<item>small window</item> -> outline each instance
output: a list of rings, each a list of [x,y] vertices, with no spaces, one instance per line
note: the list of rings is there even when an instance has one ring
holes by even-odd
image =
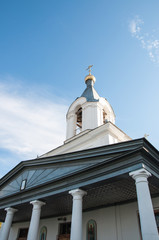
[[[21,191],[25,189],[26,187],[26,185],[27,179],[23,180],[22,180],[20,189]]]
[[[60,223],[59,226],[59,231],[58,240],[64,240],[62,239],[69,240],[70,240],[71,224],[71,222],[66,222],[64,223]]]
[[[17,239],[20,240],[26,240],[27,238],[28,232],[28,228],[21,228],[23,229],[19,229],[19,234]]]
[[[97,240],[97,226],[95,221],[93,220],[89,220],[87,224],[87,235],[86,239],[89,240]]]

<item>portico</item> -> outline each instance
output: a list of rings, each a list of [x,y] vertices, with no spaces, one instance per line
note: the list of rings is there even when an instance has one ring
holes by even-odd
[[[154,151],[145,139],[120,144],[114,152],[109,150],[111,150],[110,146],[99,148],[95,150],[87,150],[83,155],[83,152],[79,152],[65,155],[65,160],[72,165],[71,159],[77,157],[76,161],[79,161],[81,166],[84,158],[85,167],[79,169],[73,173],[68,173],[64,176],[61,176],[62,180],[60,179],[45,183],[40,186],[34,187],[34,189],[30,189],[18,192],[12,196],[1,198],[0,204],[1,208],[0,213],[0,220],[5,222],[6,212],[4,209],[10,206],[15,209],[14,216],[12,223],[15,224],[19,222],[30,222],[31,227],[31,217],[35,211],[33,203],[38,207],[36,216],[35,216],[37,223],[43,219],[54,218],[58,222],[58,218],[61,216],[68,218],[67,216],[72,216],[72,231],[76,233],[77,229],[81,232],[83,228],[82,221],[82,212],[86,215],[90,212],[122,205],[135,202],[137,197],[138,205],[143,205],[143,199],[139,197],[141,189],[143,192],[143,187],[136,192],[135,179],[136,174],[145,172],[145,177],[147,181],[147,189],[144,196],[144,200],[149,199],[148,201],[151,202],[150,192],[152,197],[157,197],[159,193],[159,182],[157,170],[154,173],[155,166],[154,162],[156,161],[156,168],[157,166],[157,159],[153,159],[153,173],[150,177],[150,172],[144,168],[150,169],[151,163],[147,158],[147,151],[143,149],[143,144],[148,149],[150,154]],[[148,228],[145,224],[149,224],[149,218],[147,218],[147,223],[142,219],[145,210],[138,208],[140,217],[142,234],[144,240],[149,239],[144,236],[145,231],[143,226],[146,226],[146,233],[149,230],[157,233],[155,222],[152,228]],[[154,219],[152,204],[149,211]],[[56,157],[52,157],[52,164],[50,158],[50,167],[55,161]],[[94,161],[94,164],[88,168],[89,161]],[[36,234],[39,235],[38,223],[36,226]],[[80,216],[81,213],[80,221],[76,220],[76,214]],[[39,160],[42,163],[43,167],[45,166],[44,159]],[[125,146],[127,149],[127,155],[120,154],[125,152]],[[36,201],[32,197],[32,191],[34,191],[34,197],[36,197]],[[118,158],[117,155],[118,151],[120,146],[120,153]],[[148,168],[145,163],[150,163]],[[79,240],[81,240],[81,235],[79,234]],[[72,208],[75,213],[72,215]],[[110,156],[112,157],[112,161],[110,161]],[[157,234],[154,239],[158,238]],[[146,155],[144,159],[144,151]],[[49,160],[45,157],[45,161]],[[75,240],[73,236],[71,240]],[[141,151],[138,148],[140,145]],[[79,200],[79,203],[74,203]],[[61,164],[65,165],[63,161]],[[32,231],[35,230],[33,226]],[[64,157],[62,154],[61,159]],[[29,162],[27,168],[28,168],[30,163]],[[60,190],[58,187],[60,184]]]

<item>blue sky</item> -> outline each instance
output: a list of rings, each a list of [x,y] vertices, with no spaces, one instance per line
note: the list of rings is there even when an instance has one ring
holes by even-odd
[[[33,158],[61,144],[65,139],[65,117],[68,107],[85,89],[84,78],[87,73],[85,69],[90,64],[94,64],[92,72],[97,79],[95,87],[100,96],[104,97],[111,103],[116,115],[116,125],[133,138],[143,137],[145,133],[149,134],[148,140],[159,150],[159,144],[158,140],[159,130],[158,126],[159,116],[158,106],[159,100],[159,16],[158,12],[159,4],[157,0],[151,1],[147,0],[133,1],[82,0],[78,1],[72,0],[53,0],[13,1],[0,1],[0,165],[0,178],[21,161]]]

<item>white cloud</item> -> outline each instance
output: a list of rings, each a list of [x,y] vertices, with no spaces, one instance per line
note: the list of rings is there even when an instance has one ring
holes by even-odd
[[[141,20],[143,19],[140,19],[137,15],[135,18],[130,21],[129,27],[130,31],[132,34],[132,35],[136,35],[140,33],[141,29],[141,26],[145,23]]]
[[[26,93],[22,96],[22,92],[18,92],[16,88],[8,84],[0,84],[0,146],[1,148],[22,156],[22,159],[33,158],[50,150],[54,148],[63,143],[65,136],[65,115],[67,110],[67,106],[62,103],[56,103],[56,98],[53,98],[53,100],[48,100],[38,94],[34,96],[29,92],[25,92],[25,88],[21,90]]]
[[[129,29],[131,33],[131,35],[137,39],[141,44],[142,48],[144,48],[148,53],[148,55],[152,61],[159,64],[159,36],[157,39],[154,35],[154,33],[157,34],[156,30],[152,30],[153,34],[147,33],[149,32],[144,32],[142,26],[143,28],[144,22],[139,16],[136,16],[135,18],[130,21],[129,25]]]

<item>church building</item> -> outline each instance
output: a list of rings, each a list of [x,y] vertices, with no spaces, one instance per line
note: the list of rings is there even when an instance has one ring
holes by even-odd
[[[99,96],[94,87],[96,79],[91,73],[89,65],[89,73],[85,78],[86,87],[82,95],[75,100],[69,108],[66,116],[67,128],[66,139],[62,145],[50,151],[35,159],[21,162],[9,172],[4,177],[0,179],[0,221],[2,225],[0,232],[0,240],[159,240],[158,230],[159,226],[159,153],[146,138],[135,139],[133,140],[119,128],[115,124],[115,114],[111,105],[105,98]]]

